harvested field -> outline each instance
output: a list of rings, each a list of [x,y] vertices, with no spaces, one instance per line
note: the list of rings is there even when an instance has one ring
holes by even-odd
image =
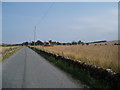
[[[117,40],[115,41],[111,41],[99,43],[93,43],[89,45],[109,45],[120,44],[120,43],[119,39],[117,42]]]
[[[6,47],[0,47],[0,61],[6,58],[16,51],[17,50],[21,48],[20,46],[10,46]]]
[[[112,71],[117,72],[118,72],[120,68],[118,68],[120,64],[117,62],[119,61],[118,58],[118,45],[101,45],[103,46],[96,45],[98,46],[90,45],[82,45],[84,46],[80,45],[58,45],[60,46],[46,47],[41,46],[37,46],[35,47],[43,50],[44,50],[48,52],[52,52],[51,53],[60,55],[66,57],[77,60],[79,60],[88,64],[90,64],[100,67],[107,69],[112,69]]]

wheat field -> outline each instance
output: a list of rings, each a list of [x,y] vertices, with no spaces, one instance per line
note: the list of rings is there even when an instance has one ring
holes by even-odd
[[[15,48],[18,48],[20,46],[14,46],[2,47],[1,45],[0,49],[0,53],[5,52],[7,50]]]
[[[9,54],[22,47],[18,46],[12,46],[2,47],[1,45],[0,50],[0,62],[1,60],[1,59],[8,55]]]
[[[60,55],[66,57],[77,60],[79,60],[88,64],[90,64],[100,67],[107,69],[111,69],[112,71],[117,72],[119,71],[119,68],[118,68],[120,64],[117,62],[119,62],[118,53],[118,45],[101,45],[103,46],[97,45],[97,46],[92,44],[90,45],[82,45],[84,46],[80,45],[62,45],[50,47],[37,46],[35,47],[43,50],[44,50],[48,52],[52,52],[51,53]]]

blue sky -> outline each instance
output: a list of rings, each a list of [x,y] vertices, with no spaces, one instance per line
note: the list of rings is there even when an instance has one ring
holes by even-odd
[[[42,22],[41,23],[37,25],[37,29],[36,40],[40,40],[44,41],[49,40],[51,39],[55,41],[66,42],[76,41],[81,40],[85,42],[101,40],[107,40],[109,41],[118,39],[118,15],[117,11],[118,7],[118,3],[116,2],[75,2],[77,3],[71,2],[56,2],[49,10],[47,14],[44,19],[41,20],[41,19],[48,9],[51,6],[52,2],[41,2],[37,3],[31,2],[13,2],[3,2],[2,5],[3,23],[3,43],[21,43],[24,41],[32,41],[33,39],[33,35],[34,27],[37,23]]]
[[[2,3],[0,1],[0,45],[2,42]]]

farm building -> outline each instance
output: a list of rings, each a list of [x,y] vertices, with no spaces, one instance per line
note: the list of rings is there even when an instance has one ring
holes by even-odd
[[[51,46],[50,42],[44,42],[44,46]]]

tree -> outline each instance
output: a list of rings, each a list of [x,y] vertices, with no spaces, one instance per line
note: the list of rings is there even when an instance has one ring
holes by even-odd
[[[78,42],[78,44],[81,44],[82,43],[80,39]]]
[[[89,43],[86,43],[86,45],[89,45]]]
[[[73,45],[77,45],[77,42],[73,41],[72,44]]]
[[[33,42],[32,40],[31,45],[34,45],[34,41]]]
[[[52,40],[47,41],[51,44],[52,42]]]
[[[24,42],[21,44],[28,46],[28,42]]]
[[[61,43],[60,42],[56,42],[57,45],[61,45]]]

